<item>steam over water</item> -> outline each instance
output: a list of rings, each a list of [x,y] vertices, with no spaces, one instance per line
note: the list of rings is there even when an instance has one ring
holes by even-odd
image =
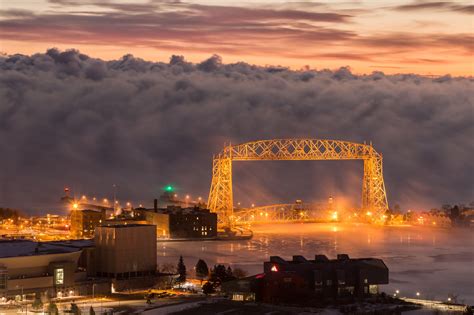
[[[223,263],[246,270],[250,276],[263,271],[263,261],[268,260],[270,255],[277,255],[290,260],[292,255],[302,255],[309,259],[314,259],[314,254],[324,254],[333,259],[337,253],[346,253],[355,258],[370,257],[383,258],[390,271],[390,284],[380,289],[392,295],[398,288],[401,296],[414,297],[418,291],[421,298],[446,300],[449,294],[459,295],[459,300],[474,305],[474,246],[473,229],[449,229],[418,227],[378,227],[366,225],[326,224],[279,224],[277,225],[263,225],[253,227],[254,235],[253,240],[225,242],[216,241],[196,242],[174,242],[158,243],[158,264],[169,263],[177,263],[179,255],[183,255],[189,274],[193,274],[193,268],[199,258],[204,259],[210,267],[216,263]]]

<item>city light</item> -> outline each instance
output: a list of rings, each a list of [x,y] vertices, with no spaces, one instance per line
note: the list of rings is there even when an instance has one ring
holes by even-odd
[[[76,203],[74,203],[72,207],[73,207],[74,210],[77,210],[78,208],[78,204]]]
[[[278,269],[276,265],[274,265],[271,267],[271,271],[274,272],[278,272]]]
[[[331,215],[332,220],[337,221],[338,219],[338,212],[336,211],[332,213],[332,217]]]
[[[420,292],[416,292],[416,296],[420,296]]]
[[[174,190],[173,186],[169,185],[168,184],[165,188],[165,191],[169,192],[173,192]]]

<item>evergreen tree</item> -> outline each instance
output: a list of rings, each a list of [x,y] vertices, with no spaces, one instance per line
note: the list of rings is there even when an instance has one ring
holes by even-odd
[[[206,296],[215,292],[214,285],[210,282],[209,281],[205,283],[202,287],[203,292]]]
[[[95,315],[95,311],[93,307],[92,306],[91,304],[89,311],[89,315]]]
[[[184,257],[180,256],[179,261],[177,267],[177,272],[179,275],[177,281],[178,283],[182,283],[186,282],[186,267],[184,263],[183,258]]]
[[[230,279],[233,278],[233,274],[232,269],[229,265],[226,270],[226,279]]]
[[[80,308],[76,305],[78,304],[72,303],[71,304],[71,308],[70,312],[73,314],[77,315],[81,315],[81,313]]]
[[[218,286],[223,282],[234,280],[235,278],[232,273],[232,269],[230,267],[226,268],[224,265],[218,264],[219,265],[215,265],[211,271],[209,280],[216,286]]]
[[[202,281],[208,277],[209,275],[209,269],[205,261],[201,259],[199,259],[197,263],[195,268],[196,272],[196,277],[201,280],[201,285],[202,283]]]

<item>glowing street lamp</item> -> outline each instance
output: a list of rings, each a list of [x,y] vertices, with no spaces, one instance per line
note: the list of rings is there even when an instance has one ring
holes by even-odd
[[[398,293],[399,295],[400,291],[398,289],[395,291],[397,295]]]
[[[78,204],[76,203],[74,203],[72,207],[73,207],[74,210],[77,210],[78,208]]]
[[[416,292],[416,296],[419,297],[420,296],[420,292]]]

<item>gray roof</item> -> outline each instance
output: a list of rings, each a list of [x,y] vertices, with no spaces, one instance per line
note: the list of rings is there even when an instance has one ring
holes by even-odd
[[[41,255],[55,254],[68,253],[79,251],[84,247],[88,246],[77,246],[81,243],[76,243],[76,245],[67,245],[66,241],[60,242],[36,242],[29,240],[0,240],[0,258]]]

